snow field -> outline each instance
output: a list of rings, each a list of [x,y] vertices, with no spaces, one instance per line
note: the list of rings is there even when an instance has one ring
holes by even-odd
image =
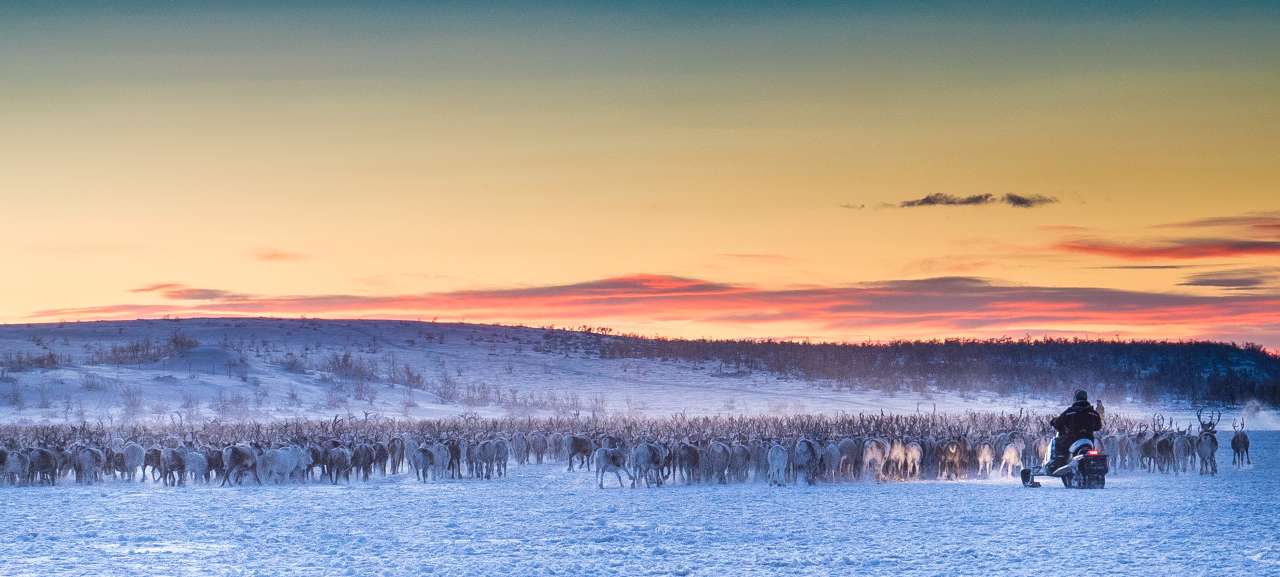
[[[108,482],[95,486],[0,488],[0,574],[8,576],[141,575],[262,576],[370,575],[389,577],[425,575],[895,575],[1280,575],[1280,469],[1274,457],[1280,450],[1280,432],[1254,432],[1252,469],[1232,469],[1228,434],[1220,434],[1219,477],[1134,474],[1112,476],[1103,491],[1069,491],[1051,483],[1038,490],[1026,490],[1012,480],[799,486],[771,489],[764,484],[669,486],[658,489],[619,489],[611,475],[604,490],[596,489],[594,473],[566,472],[563,464],[512,466],[506,480],[415,482],[410,474],[335,487],[325,484],[228,488]]]

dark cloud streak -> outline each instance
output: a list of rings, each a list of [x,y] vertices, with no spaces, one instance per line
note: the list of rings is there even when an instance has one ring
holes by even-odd
[[[903,201],[898,204],[898,208],[909,208],[935,206],[976,206],[1002,204],[1017,208],[1032,208],[1058,202],[1058,198],[1042,195],[1030,195],[1006,194],[999,196],[988,193],[964,196],[960,196],[943,193],[933,193],[920,198]]]
[[[1263,267],[1215,271],[1190,275],[1180,285],[1185,286],[1212,287],[1233,290],[1250,290],[1275,286],[1280,279],[1280,269]]]

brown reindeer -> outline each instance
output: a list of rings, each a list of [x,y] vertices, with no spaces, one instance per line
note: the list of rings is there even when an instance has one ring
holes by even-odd
[[[1245,430],[1245,421],[1242,416],[1238,427],[1233,419],[1233,429],[1234,433],[1231,441],[1231,445],[1233,453],[1233,466],[1242,467],[1246,464],[1252,465],[1249,452],[1250,442],[1249,438]]]
[[[593,443],[589,437],[578,435],[572,435],[564,438],[563,443],[568,462],[568,471],[574,470],[574,458],[577,457],[581,459],[580,467],[590,471],[590,464],[593,448]]]
[[[165,486],[178,486],[185,485],[186,467],[186,456],[185,452],[178,449],[170,448],[166,448],[162,450],[161,465],[161,473]]]
[[[962,478],[964,474],[965,451],[958,434],[957,436],[943,443],[941,450],[939,474],[939,479],[954,480]]]
[[[239,484],[243,481],[243,477],[246,472],[250,472],[257,483],[262,485],[257,466],[257,454],[254,447],[247,445],[231,445],[223,449],[222,457],[224,472],[220,486],[227,486],[229,482]]]

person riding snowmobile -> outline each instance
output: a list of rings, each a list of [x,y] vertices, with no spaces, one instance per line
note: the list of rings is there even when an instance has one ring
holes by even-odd
[[[1102,428],[1101,416],[1088,401],[1087,392],[1083,390],[1076,390],[1073,403],[1061,414],[1050,421],[1050,425],[1057,431],[1057,436],[1051,441],[1046,462],[1042,468],[1043,474],[1051,474],[1060,467],[1066,464],[1070,457],[1069,448],[1078,440],[1084,438],[1093,439],[1093,434]]]

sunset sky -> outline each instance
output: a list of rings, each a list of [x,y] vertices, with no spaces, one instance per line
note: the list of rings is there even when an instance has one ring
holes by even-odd
[[[1082,11],[1075,2],[1023,4],[858,3],[838,9],[810,3],[457,3],[404,4],[286,3],[30,3],[5,2],[0,14],[0,323],[177,316],[248,315],[430,319],[570,326],[590,324],[645,334],[845,340],[1038,335],[1227,339],[1280,347],[1280,3],[1122,3]]]

